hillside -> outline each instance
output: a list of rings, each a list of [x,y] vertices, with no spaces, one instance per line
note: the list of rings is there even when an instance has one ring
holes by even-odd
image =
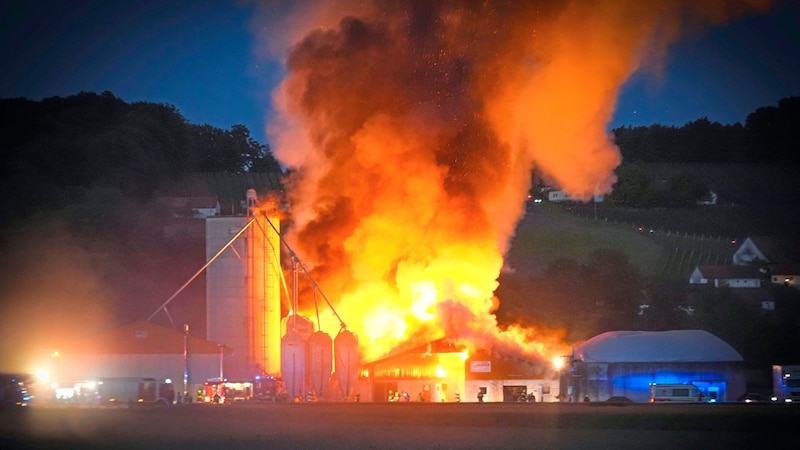
[[[633,208],[616,205],[611,202],[591,203],[549,204],[547,220],[530,221],[529,217],[521,223],[518,235],[523,236],[533,233],[530,238],[549,240],[548,226],[552,225],[566,233],[580,227],[577,235],[596,235],[598,228],[590,223],[605,223],[618,232],[625,230],[629,239],[619,247],[644,274],[671,279],[686,279],[696,265],[727,264],[740,241],[749,236],[767,235],[800,240],[800,179],[794,166],[780,165],[695,164],[639,164],[652,180],[655,189],[665,189],[672,178],[687,174],[704,180],[718,195],[717,205],[682,208],[653,207],[649,208]],[[657,248],[644,253],[642,260],[631,246],[645,236]],[[610,239],[611,233],[606,232],[590,241],[600,243]],[[573,217],[573,222],[554,216],[556,210]],[[584,237],[571,237],[570,240],[583,241]]]
[[[643,234],[635,232],[634,228],[626,225],[591,219],[573,214],[566,206],[543,202],[529,205],[528,212],[517,228],[517,232],[507,257],[507,268],[519,273],[540,274],[552,263],[560,258],[566,258],[584,261],[592,251],[601,248],[614,249],[625,254],[631,262],[647,274],[653,274],[657,267],[657,260],[652,257],[659,252],[658,244]]]

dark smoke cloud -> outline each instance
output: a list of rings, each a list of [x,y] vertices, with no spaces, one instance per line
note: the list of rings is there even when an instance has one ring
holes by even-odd
[[[494,292],[503,257],[522,212],[533,168],[573,195],[585,197],[609,192],[616,180],[613,171],[620,162],[620,154],[606,131],[621,86],[632,73],[645,67],[656,71],[668,48],[684,28],[719,23],[737,15],[765,9],[770,2],[742,1],[605,1],[411,1],[303,2],[292,8],[281,2],[264,3],[260,23],[273,53],[285,49],[286,77],[274,96],[279,113],[269,130],[277,157],[295,172],[291,181],[292,216],[296,226],[291,237],[303,257],[315,263],[316,277],[350,313],[360,318],[359,328],[374,342],[391,335],[399,339],[423,328],[406,312],[428,302],[459,301],[479,316],[491,314]],[[417,285],[430,282],[433,295]],[[474,321],[484,328],[485,319]]]

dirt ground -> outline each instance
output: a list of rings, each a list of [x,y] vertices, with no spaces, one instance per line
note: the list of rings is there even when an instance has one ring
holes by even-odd
[[[287,404],[247,403],[228,405],[189,404],[164,407],[109,408],[37,405],[0,412],[0,448],[7,449],[321,449],[673,449],[721,449],[758,448],[768,444],[793,441],[800,418],[800,405],[705,404],[701,405],[515,404],[346,403]]]

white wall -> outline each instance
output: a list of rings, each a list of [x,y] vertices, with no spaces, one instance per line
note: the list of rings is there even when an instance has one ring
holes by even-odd
[[[483,400],[485,402],[503,402],[503,386],[518,386],[522,385],[526,386],[528,394],[533,393],[536,397],[536,402],[557,402],[560,391],[558,379],[553,380],[533,379],[519,380],[515,379],[513,380],[468,380],[465,384],[465,392],[461,394],[462,402],[478,402],[477,395],[480,387],[487,387],[487,393]],[[549,388],[549,394],[541,393]]]

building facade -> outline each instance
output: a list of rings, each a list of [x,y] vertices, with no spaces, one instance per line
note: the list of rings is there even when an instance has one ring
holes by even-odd
[[[726,343],[710,333],[700,330],[674,330],[659,332],[629,331],[607,332],[594,337],[575,347],[568,363],[561,374],[561,385],[566,401],[605,401],[613,397],[624,397],[634,402],[648,402],[651,384],[694,384],[703,393],[705,400],[722,402],[736,399],[746,391],[744,368],[741,355]]]

